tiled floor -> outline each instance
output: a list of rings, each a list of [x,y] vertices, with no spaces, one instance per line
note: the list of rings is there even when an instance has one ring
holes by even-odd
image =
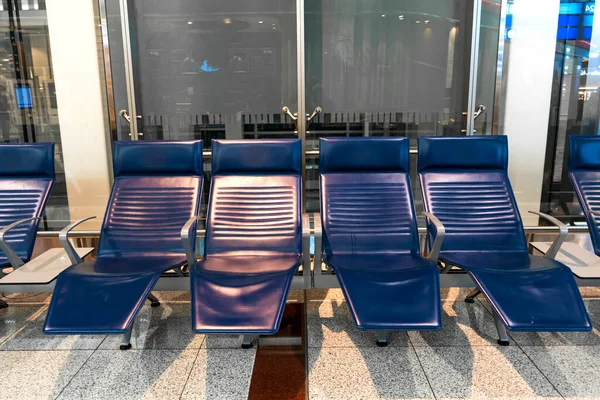
[[[308,394],[311,399],[467,399],[600,399],[600,331],[566,334],[513,333],[511,347],[497,346],[494,321],[484,300],[469,305],[461,301],[467,290],[449,289],[443,291],[443,330],[435,332],[401,332],[390,335],[390,345],[385,348],[376,347],[374,332],[357,331],[339,290],[312,290],[307,294]],[[144,307],[136,323],[132,339],[133,350],[119,351],[120,338],[101,336],[46,336],[41,333],[48,297],[43,295],[10,295],[11,307],[0,311],[0,399],[228,399],[247,399],[257,350],[242,350],[239,336],[202,336],[191,333],[189,295],[182,293],[158,293],[163,303],[159,308]],[[596,325],[600,327],[600,289],[585,289],[586,304]],[[296,303],[304,298],[296,293],[289,298]]]

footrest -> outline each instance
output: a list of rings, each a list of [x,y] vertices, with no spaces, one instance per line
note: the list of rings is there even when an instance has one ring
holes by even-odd
[[[0,285],[31,284],[47,284],[51,282],[64,270],[73,265],[63,248],[53,248],[45,252],[4,277],[0,281]],[[82,258],[90,254],[95,248],[85,247],[83,248],[74,248],[78,255]]]
[[[555,258],[556,261],[560,262],[569,267],[576,276],[583,279],[600,278],[600,257],[573,242],[564,242]],[[531,245],[539,251],[545,254],[553,243],[547,242],[532,242]]]

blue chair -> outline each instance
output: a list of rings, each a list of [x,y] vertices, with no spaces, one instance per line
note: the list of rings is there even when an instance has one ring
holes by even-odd
[[[5,268],[17,269],[31,259],[38,227],[39,220],[42,216],[55,180],[54,159],[54,143],[34,143],[32,144],[0,144],[0,228],[0,276],[2,276],[1,270]],[[4,308],[9,305],[5,302],[0,300],[0,308]]]
[[[431,254],[431,259],[425,259],[420,255],[418,232],[409,173],[409,138],[372,138],[320,139],[320,180],[323,258],[325,263],[335,271],[354,320],[359,329],[379,331],[377,344],[384,347],[387,343],[385,330],[432,330],[441,328],[441,309],[439,275],[435,259],[443,237],[443,228],[438,232],[435,247]]]
[[[545,253],[555,250],[556,258],[569,267],[581,279],[600,278],[600,173],[600,136],[569,135],[569,177],[588,225],[594,253],[588,251],[574,242],[566,242],[552,250],[550,243],[539,242],[531,243],[535,248]]]
[[[69,231],[88,218],[76,222],[63,230],[59,236],[73,263],[71,267],[61,273],[58,277],[45,322],[44,332],[48,334],[125,334],[121,349],[130,348],[131,328],[137,314],[148,297],[153,303],[153,307],[159,305],[158,301],[150,292],[164,271],[195,263],[194,248],[196,221],[200,203],[203,179],[202,141],[182,142],[163,141],[157,142],[129,142],[115,142],[113,162],[115,177],[107,209],[102,226],[96,260],[81,263],[68,242]],[[181,241],[180,233],[188,240]]]
[[[222,334],[226,333],[246,335],[263,334],[272,334],[278,331],[292,279],[301,262],[302,231],[301,226],[301,142],[297,140],[272,140],[242,141],[212,140],[212,171],[213,175],[208,210],[205,243],[205,258],[191,268],[192,326],[195,332],[209,334]],[[251,347],[251,342],[246,338],[242,347]]]
[[[419,137],[418,168],[424,205],[426,210],[437,216],[445,226],[446,236],[439,257],[442,262],[465,269],[478,287],[466,298],[470,303],[479,293],[483,293],[489,302],[496,317],[496,323],[500,337],[498,344],[509,345],[509,340],[505,328],[515,331],[588,331],[593,329],[572,273],[566,266],[554,260],[529,254],[521,219],[507,174],[508,154],[507,136],[474,137]],[[545,214],[535,213],[545,218]]]

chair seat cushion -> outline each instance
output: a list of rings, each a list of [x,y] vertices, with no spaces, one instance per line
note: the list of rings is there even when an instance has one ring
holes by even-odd
[[[439,274],[436,263],[413,254],[373,254],[371,255],[335,255],[328,257],[327,264],[335,270],[349,307],[358,328],[365,329],[386,330],[441,329],[441,312]]]
[[[300,264],[301,258],[298,253],[289,255],[209,256],[192,267],[191,274],[193,330],[199,333],[273,334],[278,330],[293,276]]]
[[[493,308],[509,329],[516,331],[588,331],[593,329],[573,275],[569,268],[556,261],[522,252],[458,252],[456,253],[443,253],[440,259],[467,270]]]
[[[185,256],[172,256],[168,257],[108,257],[73,265],[58,276],[56,286],[46,318],[44,332],[48,334],[114,334],[123,333],[130,328],[139,310],[163,272],[181,265],[185,262]]]

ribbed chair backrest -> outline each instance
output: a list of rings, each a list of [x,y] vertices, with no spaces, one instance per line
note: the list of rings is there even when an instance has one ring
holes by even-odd
[[[291,253],[300,254],[302,234],[301,229],[301,141],[295,140],[212,140],[212,170],[213,176],[208,211],[206,241],[206,254],[231,254],[236,255],[270,253]]]
[[[589,229],[595,253],[600,256],[600,215],[589,212],[600,212],[600,136],[569,135],[569,178],[573,187],[585,216]]]
[[[129,255],[177,255],[185,253],[180,237],[181,228],[191,217],[198,215],[203,178],[202,141],[116,141],[114,145],[113,162],[115,179],[103,223],[98,250],[98,257]]]
[[[32,143],[30,144],[0,144],[0,229],[22,219],[42,217],[46,205],[55,180],[54,155],[54,143]],[[33,220],[18,226],[9,231],[6,237],[7,242],[19,257],[24,261],[28,261],[31,257],[38,228],[39,220]],[[5,266],[9,264],[5,255],[0,249],[0,266]]]
[[[527,251],[526,243],[521,219],[507,173],[508,157],[508,144],[506,136],[471,136],[469,137],[419,137],[418,142],[418,171],[425,210],[437,216],[446,228],[446,234],[441,251]]]
[[[321,210],[323,230],[323,250],[325,255],[342,254],[395,253],[419,253],[418,233],[409,174],[409,138],[393,137],[383,138],[371,137],[369,138],[324,138],[320,140],[320,180]]]

